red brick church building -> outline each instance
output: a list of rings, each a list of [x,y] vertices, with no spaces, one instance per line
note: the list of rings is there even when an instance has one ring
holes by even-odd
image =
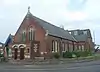
[[[82,30],[73,30],[71,31],[65,30],[62,28],[58,27],[43,20],[32,15],[31,11],[30,13],[30,8],[29,8],[27,13],[25,17],[17,31],[13,37],[13,39],[12,43],[9,44],[9,48],[11,48],[12,56],[13,59],[34,59],[36,57],[40,57],[51,58],[53,53],[59,52],[57,53],[61,54],[62,52],[69,51],[75,51],[79,50],[83,51],[87,50],[91,50],[93,46],[92,45],[92,39],[91,34],[89,29],[85,30],[86,31]],[[85,32],[81,35],[77,33],[80,31]],[[73,34],[76,33],[76,35]]]

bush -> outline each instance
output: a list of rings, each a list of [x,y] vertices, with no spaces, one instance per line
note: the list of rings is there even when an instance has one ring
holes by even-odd
[[[88,56],[88,52],[86,51],[82,52],[81,53],[81,57],[85,57]]]
[[[92,53],[88,51],[83,51],[85,52],[81,52],[81,57],[85,57],[93,55],[92,54]]]
[[[78,57],[76,58],[80,57],[84,57],[91,56],[93,54],[91,52],[87,51],[82,52],[82,51],[71,52],[67,52],[67,51],[63,53],[63,58],[69,58]]]
[[[4,55],[0,53],[0,57],[4,57]]]
[[[73,55],[74,53],[77,58],[81,56],[81,54],[80,56],[81,52],[73,52]]]
[[[58,53],[54,53],[54,58],[59,59],[60,58],[60,54]]]
[[[72,58],[72,52],[67,52],[67,51],[63,53],[63,58]]]

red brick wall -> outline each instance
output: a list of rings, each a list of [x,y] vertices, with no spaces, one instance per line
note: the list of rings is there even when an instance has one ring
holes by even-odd
[[[48,57],[52,57],[52,41],[54,40],[59,42],[61,46],[61,44],[60,41],[61,43],[61,41],[65,43],[69,44],[69,43],[73,45],[72,41],[67,40],[63,39],[62,39],[58,37],[50,36],[50,34],[47,38],[46,43],[47,47],[46,48],[48,49],[46,49],[48,56]],[[59,46],[60,50],[59,53],[63,52],[62,51],[60,47]]]
[[[28,33],[29,29],[31,26],[35,28],[35,39],[36,41],[40,41],[40,49],[39,47],[40,51],[39,49],[40,53],[42,51],[43,53],[46,49],[45,40],[45,30],[36,22],[35,21],[33,18],[28,19],[30,20],[24,19],[23,21],[15,35],[14,40],[14,42],[21,42],[22,37],[21,39],[22,35],[21,34],[24,29],[26,29],[27,36],[26,40],[26,44],[30,42],[28,37]]]

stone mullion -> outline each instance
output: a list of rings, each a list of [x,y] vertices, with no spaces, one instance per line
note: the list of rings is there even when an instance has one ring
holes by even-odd
[[[14,53],[15,53],[14,49],[12,49],[12,58],[14,58]]]
[[[27,57],[26,52],[26,48],[24,48],[24,56],[25,60],[27,58],[26,55]]]
[[[17,56],[18,58],[16,59],[20,60],[20,48],[18,48],[18,52]]]

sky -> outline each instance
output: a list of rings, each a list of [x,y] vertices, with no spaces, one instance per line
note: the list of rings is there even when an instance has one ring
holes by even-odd
[[[20,25],[28,10],[28,6],[30,6],[30,10],[33,15],[38,17],[55,25],[60,27],[62,25],[65,27],[63,28],[67,30],[80,29],[90,29],[93,37],[93,42],[94,40],[96,44],[100,44],[100,39],[99,35],[100,29],[100,7],[99,9],[100,5],[100,0],[0,0],[0,26],[1,24],[0,29],[0,42],[5,42],[7,38],[10,33],[14,35]]]

